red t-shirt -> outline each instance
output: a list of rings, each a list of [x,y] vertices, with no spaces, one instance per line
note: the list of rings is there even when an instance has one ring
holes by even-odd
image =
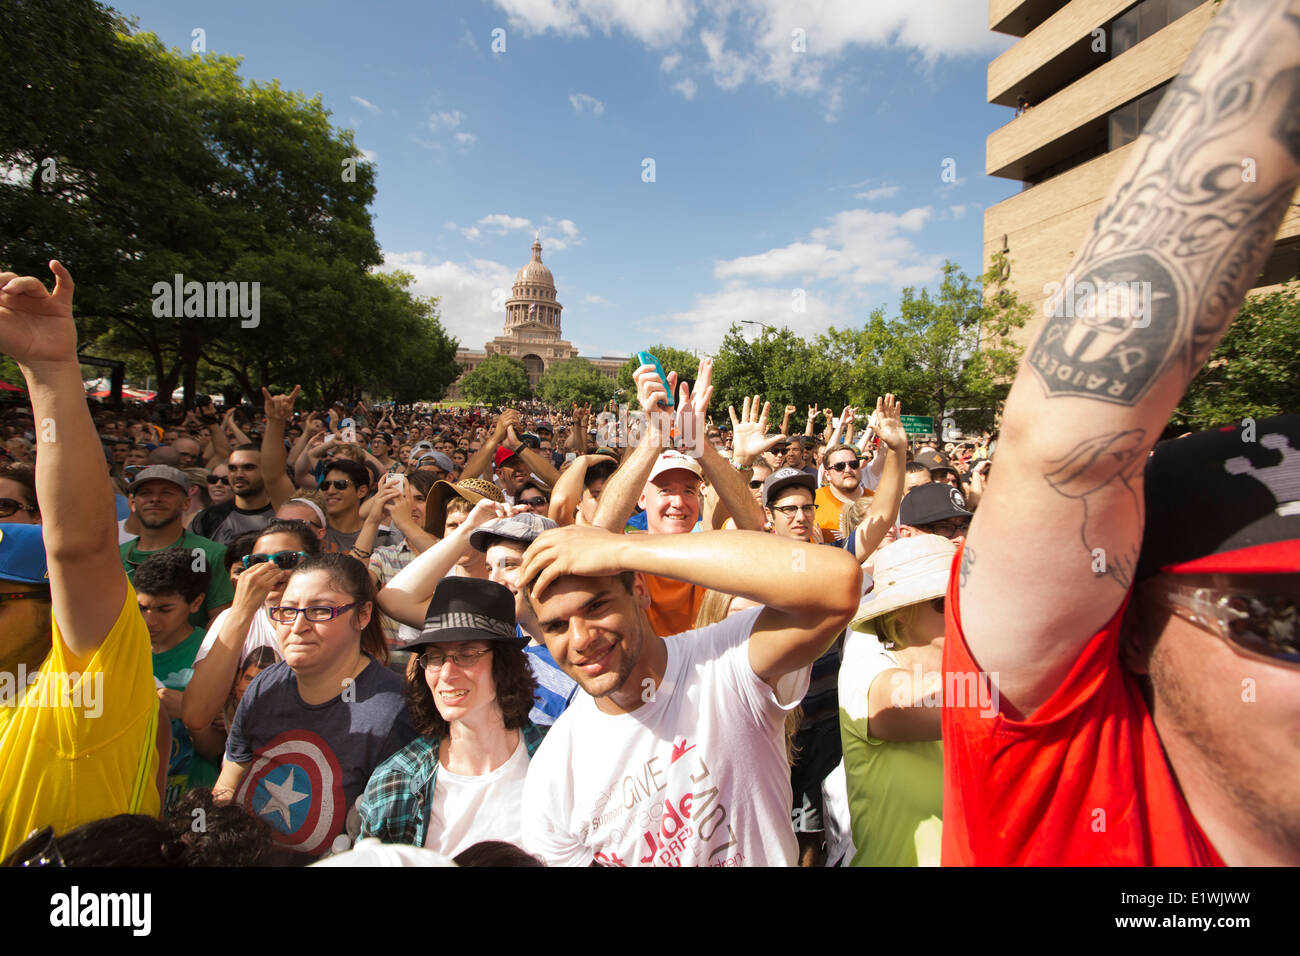
[[[1224,865],[1189,810],[1170,768],[1135,677],[1120,664],[1118,637],[1125,606],[1087,643],[1062,685],[1028,720],[1013,720],[1000,713],[981,717],[994,709],[985,693],[983,707],[967,689],[971,681],[946,678],[942,726],[945,768],[942,865],[955,865],[1157,865],[1161,866]],[[947,617],[943,664],[945,675],[979,674],[961,630],[957,580],[961,551],[954,560],[946,601]]]

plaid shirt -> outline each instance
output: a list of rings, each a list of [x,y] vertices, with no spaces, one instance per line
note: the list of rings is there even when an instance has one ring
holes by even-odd
[[[423,847],[426,841],[438,766],[439,737],[421,736],[378,766],[371,776],[360,802],[359,809],[362,821],[361,837],[376,837],[385,842]],[[549,728],[528,724],[522,730],[522,736],[530,757],[537,749]]]

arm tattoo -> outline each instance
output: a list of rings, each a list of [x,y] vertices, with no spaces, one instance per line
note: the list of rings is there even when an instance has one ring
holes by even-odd
[[[962,559],[960,564],[959,573],[960,578],[959,583],[959,588],[966,588],[970,573],[976,560],[976,555],[975,551],[967,542],[964,546]]]
[[[1134,407],[1164,373],[1171,370],[1187,384],[1206,361],[1263,264],[1295,188],[1295,164],[1300,162],[1300,67],[1268,70],[1270,45],[1300,43],[1300,17],[1279,13],[1279,4],[1235,2],[1213,19],[1134,148],[1143,150],[1136,170],[1103,210],[1064,284],[1049,287],[1048,318],[1027,359],[1050,399],[1069,395]],[[1251,129],[1258,132],[1247,155],[1239,155]],[[1230,63],[1224,51],[1237,51]]]
[[[1080,499],[1084,508],[1081,538],[1090,559],[1101,549],[1105,570],[1093,573],[1110,575],[1125,591],[1132,582],[1141,543],[1140,530],[1143,526],[1143,505],[1133,486],[1133,481],[1145,464],[1149,451],[1145,430],[1135,429],[1091,438],[1079,444],[1062,458],[1049,463],[1050,470],[1043,475],[1053,490],[1066,497]],[[1125,494],[1122,500],[1129,511],[1127,516],[1117,515],[1112,502],[1107,501],[1108,515],[1104,525],[1094,515],[1095,509],[1089,509],[1089,497],[1104,490],[1113,493],[1122,490]],[[1139,533],[1123,552],[1107,551],[1101,543],[1111,529],[1117,527],[1122,533],[1129,528],[1138,529]]]

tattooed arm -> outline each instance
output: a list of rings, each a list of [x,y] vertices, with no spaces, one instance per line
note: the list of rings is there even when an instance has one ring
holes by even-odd
[[[1005,410],[994,477],[973,520],[959,581],[964,633],[974,658],[985,671],[998,672],[1002,697],[1013,713],[1030,714],[1047,699],[1071,667],[1083,644],[1117,612],[1131,584],[1142,537],[1143,470],[1148,454],[1174,407],[1221,337],[1265,261],[1300,176],[1300,0],[1232,0],[1214,18],[1145,129],[1064,281],[1043,307],[1047,316],[1019,371]]]

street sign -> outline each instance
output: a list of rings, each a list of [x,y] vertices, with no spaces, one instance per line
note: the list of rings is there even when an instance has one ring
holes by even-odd
[[[917,436],[930,436],[934,434],[934,419],[930,416],[901,415],[900,419],[908,437]]]

